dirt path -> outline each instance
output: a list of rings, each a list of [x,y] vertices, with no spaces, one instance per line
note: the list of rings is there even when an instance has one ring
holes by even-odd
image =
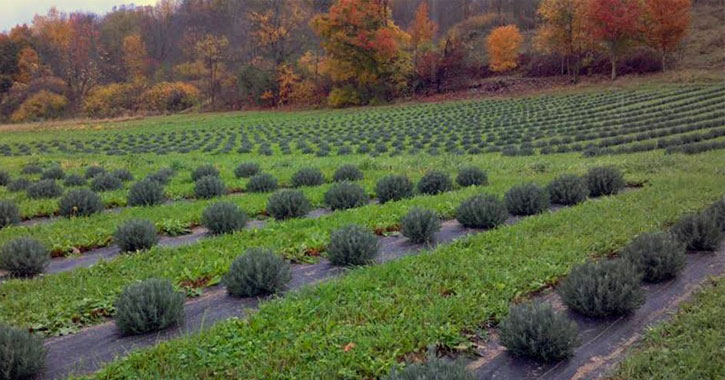
[[[577,348],[573,357],[568,360],[553,364],[540,364],[531,360],[516,357],[510,354],[500,345],[496,334],[492,332],[492,338],[480,352],[481,358],[468,365],[469,369],[474,370],[478,379],[521,379],[572,380],[598,379],[603,377],[612,369],[614,365],[623,359],[627,349],[640,339],[643,333],[647,328],[667,318],[677,310],[679,304],[690,297],[710,276],[717,276],[725,273],[725,243],[716,253],[688,253],[686,267],[676,279],[657,284],[645,284],[646,301],[635,313],[626,317],[603,319],[586,318],[567,310],[558,295],[552,291],[542,295],[541,299],[552,303],[557,309],[565,311],[579,326],[581,343]]]

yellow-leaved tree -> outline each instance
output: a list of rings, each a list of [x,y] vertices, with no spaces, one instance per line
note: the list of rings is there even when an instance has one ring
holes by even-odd
[[[518,66],[518,56],[523,41],[523,37],[520,32],[517,26],[513,25],[506,25],[494,29],[489,35],[486,40],[486,44],[489,60],[489,66],[492,71],[499,72],[510,70]]]

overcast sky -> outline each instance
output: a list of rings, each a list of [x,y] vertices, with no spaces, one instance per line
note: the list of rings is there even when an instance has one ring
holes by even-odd
[[[144,5],[155,4],[157,0],[0,0],[0,31],[7,31],[17,24],[30,23],[35,14],[46,14],[49,9],[53,6],[64,12],[81,11],[90,11],[100,14],[110,11],[116,5],[132,3],[136,5]]]

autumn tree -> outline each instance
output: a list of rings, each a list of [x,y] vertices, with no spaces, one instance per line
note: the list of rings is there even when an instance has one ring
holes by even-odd
[[[537,12],[542,24],[537,29],[533,44],[537,50],[547,53],[556,53],[563,57],[567,72],[575,82],[579,72],[582,55],[589,46],[591,39],[587,33],[586,12],[587,0],[542,0]]]
[[[147,67],[147,53],[146,46],[142,38],[139,34],[132,34],[124,37],[122,46],[123,52],[123,57],[124,65],[127,71],[128,79],[132,81],[142,81],[145,79]]]
[[[663,72],[666,70],[666,58],[678,45],[686,33],[690,23],[691,17],[691,0],[644,0],[644,8],[645,37],[649,46],[658,50],[661,56]]]
[[[617,76],[617,59],[627,48],[634,39],[638,36],[640,31],[641,9],[639,0],[590,0],[587,17],[588,25],[588,29],[595,41],[599,42],[605,49],[610,58],[611,68],[611,77],[614,81]]]
[[[337,0],[330,8],[328,13],[319,15],[313,21],[313,27],[320,37],[330,64],[330,75],[337,85],[337,91],[332,90],[338,95],[348,96],[356,102],[366,102],[373,98],[381,97],[388,100],[403,90],[407,85],[407,76],[411,69],[409,56],[403,50],[410,36],[396,26],[392,20],[387,0]]]
[[[500,72],[516,68],[518,64],[518,56],[523,40],[523,38],[517,26],[513,25],[509,25],[495,28],[489,35],[486,40],[486,45],[489,58],[489,66],[492,71],[496,72]]]
[[[302,44],[300,40],[292,43],[295,36],[299,35],[300,31],[306,20],[309,20],[310,14],[304,3],[298,0],[269,0],[269,9],[259,12],[251,11],[248,16],[252,24],[252,35],[258,47],[265,51],[271,58],[276,66],[284,64],[292,53]]]
[[[18,72],[15,78],[15,81],[23,83],[28,83],[34,79],[40,77],[43,71],[43,66],[37,53],[33,48],[28,46],[21,50],[18,56]]]
[[[431,43],[437,31],[438,25],[429,18],[429,10],[427,1],[421,2],[416,11],[409,33],[411,37],[411,47],[413,51],[417,51],[420,45]]]
[[[196,53],[199,59],[203,62],[204,66],[207,71],[207,83],[211,106],[215,105],[215,98],[218,88],[218,76],[219,68],[228,47],[229,43],[226,37],[208,34],[196,43],[195,48]]]

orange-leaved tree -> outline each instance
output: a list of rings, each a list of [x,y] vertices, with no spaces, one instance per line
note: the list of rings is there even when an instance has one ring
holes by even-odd
[[[642,9],[640,5],[640,0],[590,0],[588,11],[588,29],[595,41],[599,42],[606,50],[609,56],[611,64],[611,76],[612,80],[616,79],[617,73],[616,67],[617,63],[617,58],[640,33],[641,29],[641,19]]]
[[[666,58],[678,45],[685,35],[690,24],[691,16],[691,9],[692,5],[691,0],[644,0],[645,11],[644,19],[645,25],[645,37],[649,46],[658,50],[661,54],[662,66],[664,72],[666,68]]]
[[[523,40],[523,38],[517,26],[513,25],[508,25],[495,28],[489,35],[486,40],[486,45],[489,58],[489,66],[492,71],[500,72],[516,68],[518,64],[518,56]]]
[[[432,42],[438,28],[437,24],[429,18],[429,9],[427,1],[421,2],[416,11],[414,19],[410,27],[409,33],[411,37],[411,49],[416,52],[421,45]]]
[[[538,9],[537,13],[541,20],[541,25],[537,28],[534,45],[537,50],[548,53],[556,53],[562,56],[568,73],[575,82],[578,75],[581,57],[590,44],[591,39],[586,31],[586,12],[587,0],[542,0]]]
[[[320,37],[327,56],[332,80],[337,84],[331,95],[335,93],[336,105],[365,103],[375,98],[384,98],[389,99],[396,95],[406,87],[408,74],[411,69],[410,60],[404,49],[410,38],[408,34],[397,27],[392,20],[391,13],[386,0],[337,0],[329,9],[329,13],[317,15],[312,22],[312,26]]]
[[[132,81],[143,81],[146,75],[148,65],[147,48],[142,38],[139,34],[135,33],[127,36],[123,39],[122,45],[124,66],[125,66],[128,74],[128,79]]]

